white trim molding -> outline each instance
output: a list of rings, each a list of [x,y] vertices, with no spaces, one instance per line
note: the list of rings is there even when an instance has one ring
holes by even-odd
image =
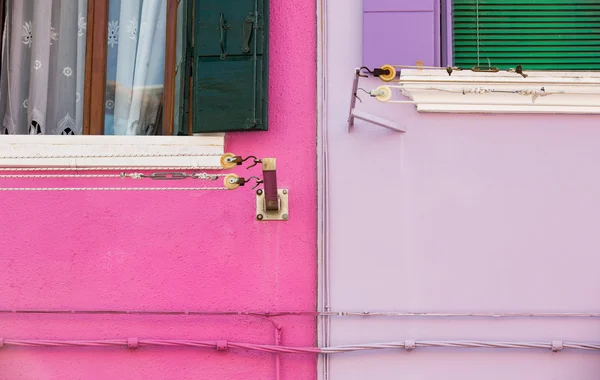
[[[402,69],[399,83],[389,83],[392,88],[399,87],[402,94],[415,103],[418,112],[483,113],[556,113],[579,114],[600,114],[600,72],[571,72],[537,71],[525,72],[526,77],[517,73],[504,71],[494,72],[453,71],[450,76],[446,70],[438,69]]]
[[[39,135],[0,135],[0,167],[162,167],[209,167],[220,168],[220,155],[224,153],[224,134],[211,134],[198,136],[105,136]]]

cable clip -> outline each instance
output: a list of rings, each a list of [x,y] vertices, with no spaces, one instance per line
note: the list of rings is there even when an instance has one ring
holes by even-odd
[[[561,341],[552,341],[552,352],[558,352],[562,350],[563,348],[563,342]]]
[[[132,349],[136,349],[139,348],[139,342],[138,338],[128,338],[127,341],[128,348]]]
[[[219,351],[224,351],[228,350],[228,342],[225,340],[220,340],[216,341],[216,350]]]
[[[411,351],[416,348],[416,341],[414,340],[407,340],[404,342],[404,346],[405,350],[410,351]]]

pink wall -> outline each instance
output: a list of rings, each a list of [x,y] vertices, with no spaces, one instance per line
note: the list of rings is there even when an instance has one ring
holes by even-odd
[[[359,121],[349,134],[347,120],[354,69],[362,63],[362,46],[347,41],[360,41],[362,16],[361,0],[328,0],[327,115],[330,198],[330,304],[332,311],[472,313],[596,313],[600,312],[599,237],[597,233],[600,185],[597,166],[600,161],[600,131],[598,115],[539,115],[421,114],[412,105],[379,103],[361,91],[357,108],[408,127],[405,135]],[[597,351],[566,350],[556,353],[546,350],[418,348],[413,351],[381,350],[332,356],[328,380],[367,379],[385,380],[403,378],[424,380],[597,379],[600,368]],[[554,340],[577,342],[600,342],[599,318],[558,318],[336,317],[332,319],[331,345],[380,343],[410,340],[456,340],[550,342]],[[362,80],[360,86],[368,91],[382,84],[380,80]]]
[[[279,186],[290,188],[291,213],[289,222],[261,223],[254,221],[254,196],[249,187],[230,192],[12,192],[2,194],[2,214],[0,221],[0,309],[84,309],[266,311],[315,309],[316,266],[315,67],[315,1],[271,0],[270,132],[228,134],[226,150],[243,155],[277,157]],[[219,352],[203,349],[161,348],[5,348],[0,349],[0,379],[209,379],[276,379],[275,355],[255,352]],[[0,314],[0,339],[76,339],[149,338],[217,340],[273,344],[275,339],[274,326],[268,320],[250,317],[23,315]],[[274,317],[282,327],[282,344],[297,346],[315,345],[315,322],[313,317]],[[311,379],[316,377],[316,356],[281,356],[281,379]],[[10,181],[11,186],[123,186],[120,180],[48,180]]]

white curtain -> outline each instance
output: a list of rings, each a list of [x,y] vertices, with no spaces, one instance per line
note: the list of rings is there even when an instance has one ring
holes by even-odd
[[[162,127],[162,99],[163,95],[166,29],[166,0],[109,0],[109,20],[107,66],[108,66],[107,79],[105,134],[131,135],[160,134]]]
[[[84,71],[85,64],[87,0],[8,0],[3,35],[0,82],[0,118],[3,116],[1,134],[80,134],[82,129],[83,109]]]

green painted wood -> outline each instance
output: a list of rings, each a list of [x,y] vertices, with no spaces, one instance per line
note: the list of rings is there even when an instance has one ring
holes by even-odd
[[[268,38],[268,0],[195,0],[194,21],[193,115],[193,133],[267,130]],[[252,33],[246,44],[248,30]]]
[[[600,1],[596,0],[453,0],[454,42],[454,64],[462,67],[487,66],[489,61],[491,65],[502,69],[513,68],[521,64],[525,70],[600,70]],[[479,49],[479,62],[477,54]]]

